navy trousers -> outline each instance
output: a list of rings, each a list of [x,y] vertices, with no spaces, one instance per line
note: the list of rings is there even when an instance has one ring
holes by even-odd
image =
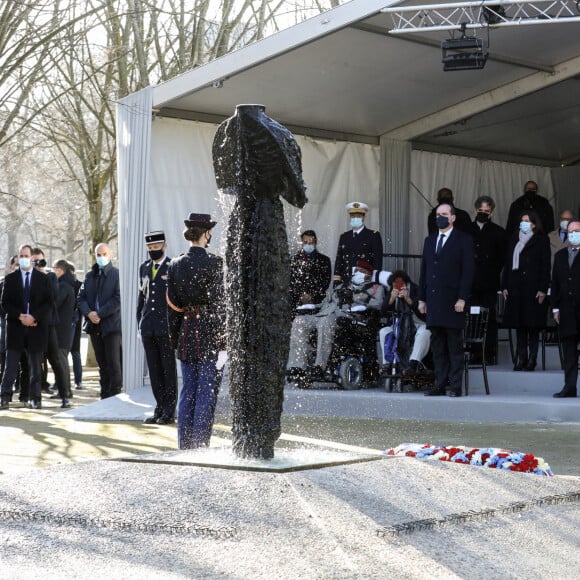
[[[433,357],[435,376],[435,382],[434,387],[440,389],[449,389],[461,394],[464,366],[463,339],[463,328],[458,329],[454,328],[435,327],[431,327],[431,346]]]
[[[191,449],[203,446],[209,446],[213,425],[215,409],[219,387],[218,374],[215,361],[200,361],[193,363],[181,361],[183,385],[179,396],[178,409],[178,449]]]

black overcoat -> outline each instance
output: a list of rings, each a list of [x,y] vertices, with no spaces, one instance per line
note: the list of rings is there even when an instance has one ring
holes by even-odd
[[[110,263],[102,269],[101,279],[99,282],[99,268],[96,263],[87,273],[83,284],[78,295],[78,305],[80,312],[86,317],[90,311],[96,311],[101,319],[99,325],[102,336],[121,332],[121,308],[119,270]],[[92,328],[89,323],[86,328],[90,332]]]
[[[505,230],[500,226],[488,220],[481,229],[476,222],[472,222],[472,233],[474,241],[475,270],[472,289],[472,295],[475,302],[482,306],[495,308],[496,294],[500,289],[501,273],[504,266],[507,242]]]
[[[166,293],[170,258],[166,256],[159,266],[156,276],[152,278],[152,271],[153,261],[149,259],[140,265],[139,272],[139,277],[140,281],[137,310],[137,320],[139,329],[142,336],[168,336],[168,327]]]
[[[334,271],[334,280],[348,283],[352,275],[352,270],[356,265],[357,260],[361,259],[373,265],[374,269],[378,271],[382,270],[383,258],[383,247],[381,235],[378,231],[369,229],[365,225],[358,234],[354,235],[352,230],[342,233],[339,239]]]
[[[73,314],[76,308],[75,278],[71,272],[66,272],[58,279],[57,288],[57,292],[55,300],[58,321],[55,325],[57,340],[59,349],[68,349],[71,343],[72,326]]]
[[[550,281],[550,247],[548,236],[542,233],[535,233],[526,244],[520,254],[518,270],[513,270],[512,262],[514,249],[518,241],[518,234],[511,237],[506,254],[501,286],[508,291],[503,320],[505,326],[511,328],[544,328],[547,323],[547,316],[548,298],[540,305],[535,297],[538,291],[547,293]]]
[[[169,265],[167,286],[169,333],[172,345],[179,360],[191,363],[203,360],[217,360],[218,352],[226,349],[224,284],[223,277],[223,258],[208,253],[204,248],[192,246],[187,253],[174,258]]]
[[[314,304],[319,304],[324,300],[331,281],[331,262],[329,257],[315,250],[309,254],[303,251],[295,255],[291,259],[290,286],[290,300],[292,308],[296,308],[300,303],[300,297],[304,294],[311,294]]]
[[[560,321],[559,325],[560,337],[564,338],[576,336],[580,333],[580,255],[575,259],[571,268],[568,262],[568,248],[564,248],[556,253],[553,266],[551,292],[551,303],[552,307],[560,310]]]
[[[523,211],[530,210],[534,210],[538,215],[541,221],[542,231],[548,234],[553,231],[555,226],[554,221],[554,212],[549,200],[540,195],[530,196],[524,194],[512,202],[510,206],[506,228],[506,232],[509,237],[518,231],[521,216]]]
[[[436,255],[436,244],[438,235],[432,235],[425,238],[421,266],[421,272],[419,286],[419,300],[425,302],[427,307],[426,323],[428,327],[457,328],[463,328],[465,323],[465,313],[455,312],[455,303],[460,299],[468,302],[470,295],[474,271],[473,239],[470,235],[453,228],[448,239],[438,255]]]
[[[21,324],[19,317],[23,312],[23,295],[24,287],[20,270],[16,270],[5,277],[1,300],[1,306],[6,315],[6,348],[10,350],[22,350],[25,346],[25,336],[26,338],[26,348],[33,352],[46,352],[48,345],[48,326],[53,315],[54,301],[51,281],[47,275],[32,267],[31,274],[29,312],[37,321],[37,327],[26,327]]]

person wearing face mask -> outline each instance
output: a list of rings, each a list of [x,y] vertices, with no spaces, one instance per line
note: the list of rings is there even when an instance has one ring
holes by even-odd
[[[431,333],[431,345],[435,375],[434,387],[425,392],[425,396],[438,396],[461,397],[462,387],[464,365],[463,346],[463,332],[465,325],[465,314],[466,304],[470,296],[475,266],[473,246],[473,239],[470,235],[455,229],[455,208],[448,204],[442,204],[437,207],[436,216],[438,233],[425,238],[422,257],[418,299],[418,309],[421,314],[426,316],[426,324]]]
[[[554,212],[549,200],[538,194],[538,184],[534,181],[528,181],[524,186],[524,194],[512,202],[509,211],[507,223],[505,228],[508,237],[519,231],[520,217],[523,211],[533,210],[539,218],[544,233],[548,234],[554,230]]]
[[[350,202],[346,207],[350,222],[350,229],[342,234],[339,239],[335,262],[333,283],[335,287],[342,283],[348,284],[357,260],[362,260],[373,265],[374,270],[378,271],[382,270],[383,256],[383,245],[381,236],[378,231],[367,228],[364,222],[369,209],[367,204],[360,202]]]
[[[485,352],[486,365],[492,365],[497,363],[497,321],[495,312],[497,299],[497,294],[500,289],[500,278],[504,263],[507,241],[505,230],[492,221],[496,204],[490,196],[479,196],[474,203],[475,220],[471,223],[474,243],[475,269],[470,301],[471,305],[482,306],[489,309],[489,313]],[[477,364],[482,361],[472,360]]]
[[[428,216],[428,236],[437,233],[436,214],[437,206],[444,203],[454,206],[454,200],[452,190],[446,187],[443,187],[437,193],[437,204],[431,211]],[[470,216],[468,212],[462,209],[455,207],[455,217],[454,228],[463,232],[471,234],[472,232],[472,224]]]
[[[220,352],[226,349],[226,307],[224,294],[223,259],[206,251],[211,238],[211,231],[216,224],[209,214],[190,213],[188,219],[184,220],[186,228],[183,233],[190,246],[188,252],[173,259],[169,266],[166,298],[168,306],[169,333],[172,347],[181,363],[183,383],[178,402],[178,423],[177,428],[179,449],[190,449],[209,446],[210,442],[221,375],[220,370]]]
[[[301,235],[302,250],[291,258],[290,291],[290,302],[293,309],[300,307],[319,304],[324,300],[331,281],[331,259],[317,250],[317,236],[313,230],[306,230]]]
[[[145,419],[145,424],[169,424],[174,422],[175,411],[177,399],[177,374],[175,356],[169,337],[166,296],[168,270],[170,259],[166,254],[166,239],[163,231],[154,231],[145,234],[145,242],[149,258],[139,266],[139,290],[137,308],[137,321],[140,335],[144,348],[151,386],[156,403],[153,415]]]
[[[567,231],[568,225],[574,218],[573,211],[566,209],[560,213],[559,220],[559,227],[548,234],[550,242],[551,256],[551,263],[553,267],[555,254],[560,250],[569,246],[568,233]]]
[[[546,326],[548,302],[546,298],[550,282],[550,248],[548,236],[543,233],[539,216],[532,210],[523,212],[520,216],[519,232],[512,236],[508,244],[501,284],[503,294],[506,300],[503,321],[506,327],[516,329],[516,360],[513,371],[532,371],[536,368],[540,330]]]
[[[306,377],[310,380],[316,380],[323,379],[332,349],[338,318],[349,316],[353,313],[362,313],[369,317],[378,316],[383,305],[384,299],[384,288],[380,284],[372,282],[372,277],[374,265],[362,260],[358,260],[355,265],[355,270],[351,277],[348,285],[342,284],[336,287],[330,297],[325,300],[317,313],[303,315],[295,317],[292,326],[289,357],[287,366],[289,379],[300,376]],[[308,360],[311,349],[309,339],[310,333],[315,330],[317,334],[316,357],[313,366],[307,367]]]
[[[41,391],[42,373],[41,364],[48,345],[48,328],[54,300],[51,283],[47,275],[34,268],[31,260],[32,247],[26,244],[21,246],[18,253],[19,269],[7,275],[4,282],[0,304],[6,318],[6,360],[0,388],[0,410],[8,410],[12,395],[12,388],[19,372],[20,360],[23,353],[27,354],[30,376],[28,407],[32,409],[42,408]]]
[[[569,246],[558,251],[555,257],[552,273],[551,297],[553,318],[558,325],[563,354],[565,384],[561,390],[552,396],[556,398],[577,397],[579,358],[578,343],[580,338],[580,221],[571,218],[567,230]]]
[[[108,244],[100,243],[95,248],[96,262],[87,273],[78,294],[78,307],[85,319],[83,327],[84,331],[89,334],[99,368],[100,382],[100,398],[104,399],[122,393],[121,342],[121,308],[119,270],[111,264],[112,255]]]

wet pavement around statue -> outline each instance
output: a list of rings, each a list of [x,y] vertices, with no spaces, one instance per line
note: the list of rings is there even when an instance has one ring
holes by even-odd
[[[363,448],[381,451],[405,442],[464,445],[472,447],[498,447],[530,453],[545,458],[556,475],[580,476],[580,423],[528,423],[452,422],[411,419],[379,419],[309,416],[301,416],[285,413],[282,417],[283,435],[276,447],[293,448],[297,446],[335,448],[341,446]],[[53,466],[65,463],[171,451],[176,449],[176,425],[144,425],[139,421],[82,421],[54,418],[60,410],[58,400],[52,400],[45,396],[41,412],[15,406],[0,415],[0,473],[8,474],[34,468]],[[98,400],[98,382],[96,369],[89,369],[85,372],[84,391],[75,391],[74,406],[85,405]],[[230,439],[231,417],[218,406],[212,446],[228,445]]]

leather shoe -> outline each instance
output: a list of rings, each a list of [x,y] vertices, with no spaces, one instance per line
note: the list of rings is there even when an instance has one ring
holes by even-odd
[[[156,420],[157,424],[164,425],[173,424],[175,421],[176,420],[172,417],[163,416],[161,417]]]
[[[444,389],[438,387],[434,387],[424,392],[424,396],[443,396],[446,394]]]
[[[8,410],[9,408],[9,401],[4,401],[0,402],[0,410]]]
[[[57,394],[54,394],[50,396],[49,399],[58,399],[61,397]]]
[[[34,400],[30,400],[28,404],[28,408],[37,410],[42,408],[42,403]]]
[[[450,390],[446,392],[446,395],[449,397],[461,397],[462,395],[461,391],[451,390]]]
[[[577,393],[576,391],[572,391],[565,388],[563,388],[560,392],[553,394],[554,399],[555,398],[573,398],[577,397]]]
[[[531,358],[528,362],[524,367],[525,371],[530,371],[528,372],[534,371],[537,365],[536,359]]]
[[[63,399],[61,406],[61,408],[69,408],[72,406],[69,400],[67,399]]]
[[[157,424],[159,417],[158,417],[153,416],[148,418],[143,421],[144,424]]]

